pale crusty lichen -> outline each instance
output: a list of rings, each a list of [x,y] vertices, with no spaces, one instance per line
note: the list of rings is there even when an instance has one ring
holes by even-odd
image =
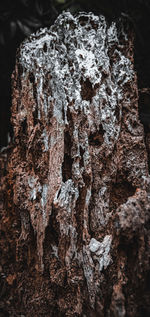
[[[99,263],[99,271],[102,271],[103,267],[105,270],[111,261],[110,253],[109,255],[112,240],[112,236],[110,235],[106,235],[103,240],[104,241],[100,242],[93,238],[91,240],[89,246],[90,251],[94,254],[94,256]]]
[[[122,99],[122,86],[133,78],[133,71],[131,61],[123,55],[119,48],[118,35],[115,23],[108,27],[104,17],[81,13],[77,17],[73,17],[69,11],[59,16],[54,25],[49,29],[41,29],[36,35],[32,35],[22,46],[20,52],[20,61],[23,68],[23,72],[33,72],[37,89],[38,113],[39,120],[41,117],[41,111],[45,111],[45,117],[53,102],[53,114],[61,124],[68,124],[67,114],[68,104],[71,111],[77,112],[82,111],[88,116],[88,124],[93,132],[102,124],[104,131],[104,143],[109,153],[118,137],[120,129],[120,120],[115,115],[115,111],[118,101]],[[47,101],[47,96],[43,94],[43,90],[48,72],[50,74],[50,78],[47,84],[52,92]],[[116,62],[111,65],[111,57],[109,52],[116,43],[118,46],[114,51]],[[82,96],[83,85],[88,86],[91,90],[91,96]],[[105,82],[103,79],[103,74],[105,74]]]

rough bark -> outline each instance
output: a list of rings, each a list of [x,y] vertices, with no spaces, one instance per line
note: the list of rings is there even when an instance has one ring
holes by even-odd
[[[23,43],[18,54],[13,80],[13,94],[12,121],[14,129],[14,146],[10,150],[7,167],[1,192],[5,194],[3,207],[1,227],[2,231],[1,244],[2,255],[1,278],[4,289],[0,306],[5,316],[42,316],[112,316],[116,317],[148,315],[150,311],[149,302],[149,216],[150,207],[148,162],[143,129],[138,117],[138,97],[136,77],[133,66],[133,36],[124,27],[121,22],[108,26],[104,18],[82,13],[75,18],[69,13],[63,13],[51,28],[41,30]]]

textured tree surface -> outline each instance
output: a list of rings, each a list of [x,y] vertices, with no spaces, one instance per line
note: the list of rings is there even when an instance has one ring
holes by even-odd
[[[0,268],[1,284],[0,316],[48,316],[52,317],[75,316],[92,317],[96,316],[133,317],[150,316],[149,289],[150,275],[149,271],[150,243],[149,223],[150,193],[147,152],[144,139],[144,131],[138,117],[138,98],[136,77],[133,66],[133,41],[132,34],[126,30],[121,21],[108,26],[104,17],[81,13],[75,18],[69,12],[61,14],[50,29],[43,29],[25,41],[19,50],[13,80],[13,94],[12,121],[14,129],[14,144],[1,153],[2,169],[1,195],[3,199],[1,217],[1,264]]]

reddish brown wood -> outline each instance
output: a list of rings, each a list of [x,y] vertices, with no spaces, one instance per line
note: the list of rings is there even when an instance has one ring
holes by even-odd
[[[14,129],[14,144],[9,150],[8,157],[2,153],[2,173],[1,192],[3,196],[1,220],[1,293],[0,308],[4,316],[48,316],[52,317],[71,316],[141,317],[149,313],[149,214],[150,204],[148,164],[147,153],[144,140],[144,131],[138,116],[138,99],[136,75],[133,69],[133,43],[132,34],[124,29],[123,24],[107,26],[104,17],[97,17],[92,14],[80,14],[75,18],[69,13],[63,13],[49,30],[45,29],[32,36],[23,43],[18,54],[15,71],[13,75],[13,94],[12,121]],[[7,169],[4,174],[4,161]]]

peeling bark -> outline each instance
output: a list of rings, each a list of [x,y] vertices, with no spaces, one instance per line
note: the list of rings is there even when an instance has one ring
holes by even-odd
[[[4,178],[5,189],[0,192],[7,192],[3,212],[2,230],[6,236],[7,248],[1,242],[3,249],[1,273],[5,272],[3,279],[7,293],[2,295],[2,311],[4,308],[3,303],[8,303],[7,311],[10,316],[68,316],[112,316],[116,317],[148,315],[150,311],[149,302],[149,286],[147,282],[149,275],[149,227],[150,191],[147,154],[144,138],[144,131],[138,116],[138,97],[136,76],[133,66],[133,41],[132,34],[124,28],[121,22],[108,26],[104,18],[82,13],[75,18],[69,12],[61,14],[50,29],[43,29],[25,41],[20,48],[13,77],[13,97],[12,116],[15,138],[14,146],[10,151],[7,167],[7,174]],[[7,261],[8,247],[12,248],[12,258]]]

